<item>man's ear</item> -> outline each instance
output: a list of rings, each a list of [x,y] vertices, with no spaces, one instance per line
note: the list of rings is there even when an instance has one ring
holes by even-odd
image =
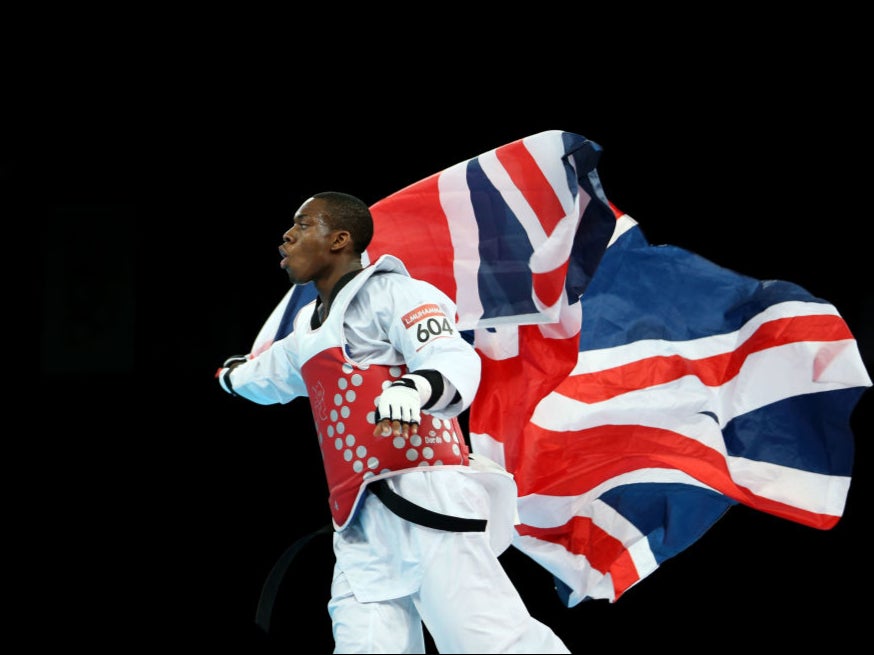
[[[331,245],[331,249],[335,251],[341,250],[346,247],[352,245],[351,235],[349,231],[343,230],[337,230],[335,233],[334,238]]]

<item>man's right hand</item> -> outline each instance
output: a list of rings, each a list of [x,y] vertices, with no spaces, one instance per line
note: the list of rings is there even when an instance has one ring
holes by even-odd
[[[421,420],[420,412],[421,402],[419,391],[412,380],[402,377],[394,382],[384,390],[378,399],[376,415],[376,424],[373,436],[402,436],[407,437],[418,433],[418,427]]]

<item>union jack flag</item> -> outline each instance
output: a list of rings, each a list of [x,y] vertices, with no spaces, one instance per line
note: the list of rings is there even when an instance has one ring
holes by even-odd
[[[854,454],[849,415],[871,382],[852,334],[834,306],[789,282],[748,278],[677,247],[649,245],[638,223],[607,201],[596,170],[601,147],[581,136],[561,131],[547,131],[510,143],[441,171],[372,205],[376,235],[366,254],[372,260],[387,251],[401,258],[412,275],[435,284],[457,302],[459,323],[483,358],[483,379],[469,414],[471,450],[502,464],[517,479],[519,519],[513,545],[553,574],[561,600],[570,607],[590,598],[614,601],[668,559],[690,546],[736,503],[816,528],[829,530],[841,518],[849,488]],[[291,288],[265,323],[252,348],[253,355],[288,332],[292,315],[315,295],[310,285]]]

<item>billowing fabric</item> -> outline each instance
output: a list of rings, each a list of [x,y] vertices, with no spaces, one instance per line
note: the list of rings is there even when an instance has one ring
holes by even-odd
[[[638,224],[608,201],[596,168],[601,146],[574,133],[549,129],[461,161],[373,204],[375,235],[367,253],[373,260],[388,251],[406,261],[412,274],[437,286],[458,304],[459,328],[474,331],[473,342],[483,361],[482,378],[469,418],[472,456],[487,455],[513,474],[518,486],[520,522],[513,545],[553,573],[561,600],[570,607],[588,599],[616,599],[694,542],[737,503],[818,529],[832,529],[843,515],[853,470],[854,438],[849,421],[860,397],[873,385],[855,339],[836,307],[788,281],[752,279],[677,247],[649,244]],[[306,286],[290,289],[259,332],[251,351],[259,352],[288,333],[289,319],[312,290]],[[667,187],[657,201],[669,209],[683,204],[683,189]]]

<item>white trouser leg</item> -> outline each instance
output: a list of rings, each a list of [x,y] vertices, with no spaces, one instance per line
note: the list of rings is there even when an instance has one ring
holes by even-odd
[[[440,653],[570,653],[569,649],[550,628],[531,616],[499,561],[490,548],[487,536],[482,533],[454,533],[438,559],[429,566],[419,592],[414,598],[425,623]]]
[[[426,653],[421,619],[410,597],[386,601],[362,603],[356,599],[343,573],[335,568],[328,608],[331,619],[335,644],[334,653],[371,653],[419,654]]]

